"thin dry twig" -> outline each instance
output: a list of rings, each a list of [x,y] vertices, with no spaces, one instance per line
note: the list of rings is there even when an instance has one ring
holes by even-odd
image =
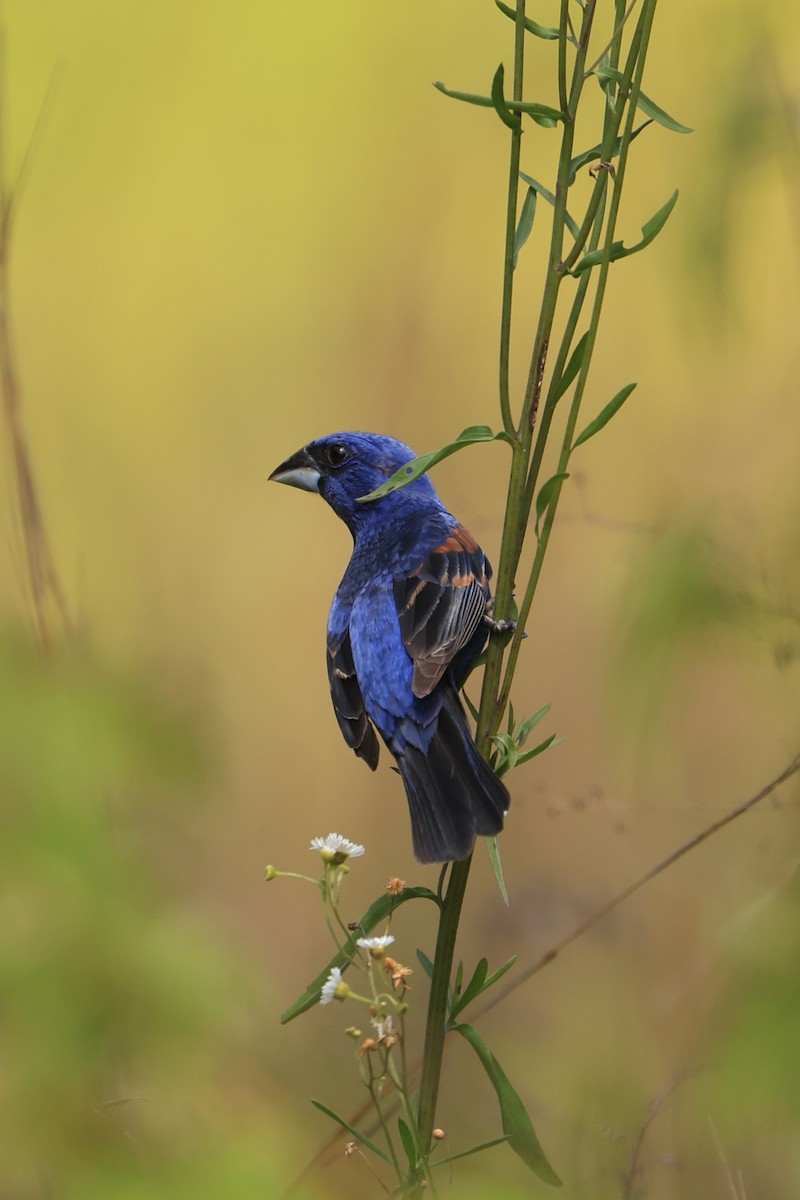
[[[710,837],[756,806],[800,770],[800,753],[784,770],[755,794],[722,817],[708,825],[701,831],[648,870],[604,905],[593,913],[501,989],[495,992],[473,1016],[473,1020],[484,1015],[552,961],[566,948],[597,924],[636,892]]]
[[[22,184],[30,164],[32,149],[38,137],[52,88],[52,81],[15,186],[9,187],[6,182],[3,120],[5,112],[5,33],[0,29],[0,387],[10,446],[27,568],[27,580],[38,636],[45,649],[52,644],[54,633],[52,618],[54,613],[64,632],[71,629],[71,619],[50,546],[36,483],[33,463],[22,413],[22,396],[14,350],[10,318],[9,257],[12,220]]]
[[[713,1122],[709,1115],[709,1123],[718,1153],[720,1158],[727,1183],[731,1194],[732,1200],[747,1200],[741,1170],[739,1173],[739,1186],[734,1178],[726,1157],[725,1153]]]
[[[686,1080],[698,1072],[695,1068],[683,1072],[673,1079],[651,1100],[632,1145],[628,1169],[623,1179],[624,1189],[623,1196],[625,1200],[634,1200],[634,1189],[641,1172],[640,1160],[643,1144],[648,1131],[671,1095]]]

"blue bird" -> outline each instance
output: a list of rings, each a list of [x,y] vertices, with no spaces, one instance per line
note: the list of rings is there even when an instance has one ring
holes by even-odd
[[[444,507],[427,475],[375,501],[358,502],[416,456],[409,447],[392,438],[368,433],[337,433],[308,444],[274,470],[269,479],[320,494],[351,531],[354,542],[353,554],[333,600],[327,627],[327,663],[333,707],[346,744],[375,771],[379,756],[378,732],[396,760],[408,797],[415,855],[422,864],[460,860],[471,854],[476,835],[491,836],[500,832],[509,804],[508,790],[477,750],[457,691],[488,637],[491,567],[475,540]]]

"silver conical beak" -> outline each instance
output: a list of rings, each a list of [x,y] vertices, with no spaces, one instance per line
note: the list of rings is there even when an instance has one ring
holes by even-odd
[[[281,483],[311,492],[319,492],[320,470],[305,447],[277,467],[269,476],[269,480]]]

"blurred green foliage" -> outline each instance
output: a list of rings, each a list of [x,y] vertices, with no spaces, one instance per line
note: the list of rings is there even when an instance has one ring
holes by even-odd
[[[0,637],[0,788],[3,799],[3,836],[0,842],[0,1013],[2,1143],[0,1191],[6,1196],[247,1196],[274,1186],[277,1171],[260,1112],[258,1135],[235,1124],[220,1074],[226,1058],[237,1053],[235,1027],[242,1001],[257,1002],[257,993],[241,964],[173,899],[154,871],[142,844],[143,813],[200,784],[201,757],[188,731],[154,704],[134,681],[93,667],[82,659],[49,660],[21,632],[5,629]],[[216,1097],[210,1112],[204,1094],[216,1083]]]
[[[753,911],[741,915],[738,935],[730,948],[732,971],[730,992],[714,1016],[709,1052],[719,1071],[715,1084],[717,1104],[723,1118],[730,1122],[740,1138],[746,1136],[754,1121],[797,1131],[800,1127],[800,1086],[796,1069],[800,1058],[800,945],[797,934],[800,923],[800,873],[796,873]]]

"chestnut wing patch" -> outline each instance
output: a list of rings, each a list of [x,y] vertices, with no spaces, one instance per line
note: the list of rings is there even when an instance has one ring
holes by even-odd
[[[427,696],[437,684],[457,653],[470,641],[485,614],[490,571],[482,551],[466,529],[458,525],[444,543],[428,556],[410,576],[394,581],[394,592],[403,642],[414,663],[412,690],[417,697]]]
[[[379,757],[379,744],[373,727],[366,714],[362,696],[355,670],[349,631],[337,648],[328,647],[327,663],[331,696],[336,717],[345,742],[352,748],[357,756],[364,759],[372,771],[377,768]]]

